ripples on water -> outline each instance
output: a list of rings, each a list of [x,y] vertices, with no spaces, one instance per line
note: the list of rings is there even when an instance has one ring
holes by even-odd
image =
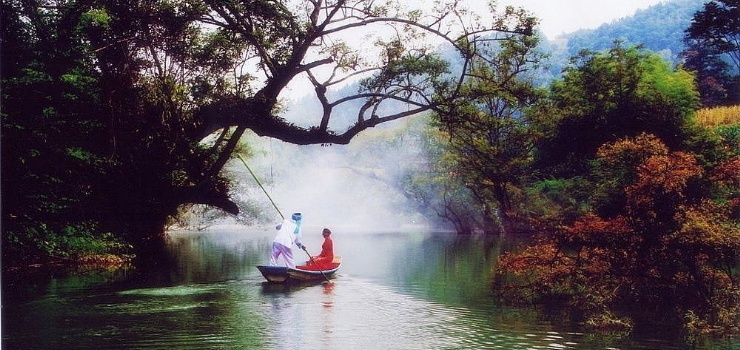
[[[240,309],[249,315],[234,315],[246,323],[248,319],[262,326],[250,330],[263,334],[265,341],[260,346],[265,348],[310,349],[314,348],[327,349],[563,349],[579,349],[578,334],[560,334],[552,332],[531,333],[492,329],[490,320],[464,307],[454,307],[426,301],[413,296],[399,293],[391,288],[357,278],[343,276],[333,283],[300,288],[285,288],[278,286],[261,286],[260,296],[250,293],[251,283],[236,283],[228,287],[235,294],[242,290]],[[231,341],[225,336],[224,342]]]
[[[480,249],[455,242],[455,250],[449,250],[449,241],[441,240],[388,238],[390,242],[373,260],[360,261],[361,254],[378,241],[377,237],[361,238],[341,241],[344,255],[352,257],[333,282],[294,287],[266,284],[254,266],[268,255],[265,240],[242,241],[222,235],[215,241],[196,236],[184,241],[179,254],[192,256],[148,282],[126,277],[114,283],[104,279],[96,283],[71,283],[67,280],[54,280],[37,296],[14,295],[11,299],[3,297],[3,349],[317,349],[326,350],[369,349],[679,349],[664,341],[635,346],[623,341],[574,332],[557,332],[551,323],[541,320],[533,310],[504,310],[490,306],[485,281],[470,281],[487,268],[479,261],[488,258],[469,249]],[[469,270],[470,276],[461,278],[461,270]],[[392,255],[404,259],[390,264]]]
[[[46,319],[34,321],[39,334],[27,328],[27,333],[12,339],[13,348],[137,349],[324,349],[578,349],[580,335],[545,332],[519,332],[502,329],[497,331],[486,316],[463,307],[453,307],[423,300],[415,296],[399,293],[392,288],[349,276],[339,276],[333,283],[289,288],[265,284],[256,276],[247,280],[218,283],[111,291],[90,289],[84,297],[65,295],[40,299],[28,305],[46,315]]]

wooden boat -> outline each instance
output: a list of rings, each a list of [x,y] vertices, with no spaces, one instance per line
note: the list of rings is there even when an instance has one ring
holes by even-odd
[[[268,282],[275,283],[284,283],[304,281],[322,281],[332,277],[339,269],[342,261],[341,256],[335,256],[331,264],[323,266],[319,269],[316,265],[307,262],[294,268],[290,268],[282,266],[259,265],[257,267],[263,276]]]

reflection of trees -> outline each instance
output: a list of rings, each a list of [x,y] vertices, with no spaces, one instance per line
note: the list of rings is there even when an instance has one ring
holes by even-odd
[[[496,262],[502,250],[503,240],[499,237],[493,237],[485,235],[461,236],[435,235],[433,234],[421,241],[409,240],[405,242],[408,246],[401,250],[408,255],[396,257],[394,264],[400,264],[406,268],[398,270],[404,275],[398,277],[409,281],[406,285],[415,286],[424,286],[415,292],[423,291],[429,299],[445,303],[457,304],[484,303],[490,302],[490,283],[496,268]]]
[[[213,238],[219,235],[237,235],[233,233],[226,234],[218,232],[205,232],[196,234],[173,234],[169,248],[169,253],[177,258],[177,264],[173,278],[184,283],[197,283],[219,281],[226,279],[240,279],[247,275],[255,266],[264,262],[266,258],[265,248],[268,244],[267,240],[237,240],[233,243],[222,241],[223,237]]]

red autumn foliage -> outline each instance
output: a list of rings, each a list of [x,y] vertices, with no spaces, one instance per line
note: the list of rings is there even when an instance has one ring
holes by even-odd
[[[733,272],[740,250],[740,227],[732,217],[740,187],[740,161],[733,159],[705,172],[692,154],[668,151],[655,136],[642,135],[603,146],[598,153],[602,172],[619,175],[601,178],[608,184],[595,184],[620,189],[624,199],[620,207],[605,217],[593,212],[584,215],[570,223],[548,228],[539,242],[518,253],[510,253],[502,256],[499,274],[504,297],[523,301],[565,301],[585,312],[593,319],[612,313],[617,306],[630,305],[647,313],[668,315],[677,319],[690,318],[694,324],[712,325],[719,329],[735,332],[740,320],[740,282]],[[700,181],[714,181],[715,191],[725,194],[719,198],[709,198],[690,188]]]

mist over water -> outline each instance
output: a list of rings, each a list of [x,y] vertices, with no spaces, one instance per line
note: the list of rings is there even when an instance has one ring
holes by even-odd
[[[384,183],[382,179],[391,180],[409,161],[401,159],[403,152],[376,152],[369,154],[357,149],[363,145],[320,145],[298,146],[271,139],[263,138],[250,142],[254,154],[247,161],[254,174],[258,177],[269,197],[263,191],[242,164],[236,162],[229,168],[239,179],[239,186],[232,190],[246,201],[259,203],[266,220],[271,223],[280,221],[280,215],[270,202],[270,197],[285,218],[295,211],[303,213],[303,230],[319,230],[324,227],[356,232],[367,231],[389,231],[413,229],[434,229],[428,221],[421,215],[413,210],[413,205],[398,190]]]

